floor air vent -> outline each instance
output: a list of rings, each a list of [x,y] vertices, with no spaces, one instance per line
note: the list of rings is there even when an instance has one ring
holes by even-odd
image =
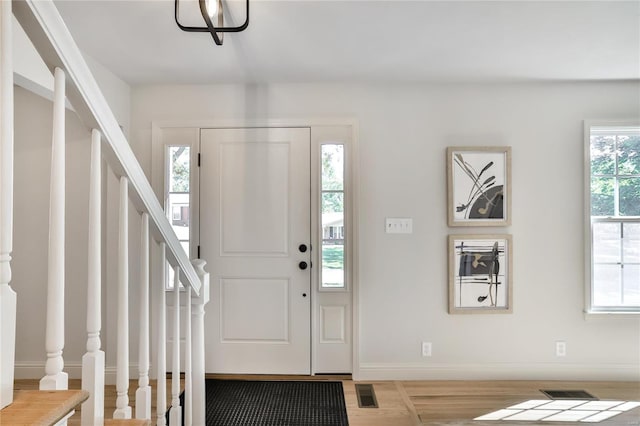
[[[541,390],[545,395],[552,399],[566,399],[589,400],[598,400],[598,398],[583,390]]]
[[[357,384],[355,385],[359,408],[378,408],[378,405],[375,394],[372,384]]]

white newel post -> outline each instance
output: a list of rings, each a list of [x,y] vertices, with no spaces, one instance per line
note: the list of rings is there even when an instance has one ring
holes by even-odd
[[[101,172],[101,133],[93,128],[92,132],[90,172],[89,209],[88,258],[87,318],[87,329],[88,337],[86,347],[87,351],[82,359],[82,389],[89,392],[89,399],[82,404],[81,417],[83,426],[100,426],[104,424],[104,393],[105,353],[101,349],[101,340],[100,336],[101,326]]]
[[[139,375],[138,388],[136,392],[136,419],[151,419],[151,388],[149,384],[149,274],[149,215],[145,211],[141,218],[141,239],[140,270],[139,341]]]
[[[155,286],[158,296],[157,304],[158,312],[157,367],[157,398],[156,402],[157,414],[157,426],[166,426],[166,412],[167,408],[166,393],[166,299],[165,287],[166,283],[166,243],[162,242],[160,245],[161,269],[159,282]]]
[[[192,426],[192,334],[192,324],[191,311],[192,289],[190,285],[185,286],[185,294],[186,298],[185,305],[185,317],[186,321],[185,326],[185,350],[184,354],[185,362],[185,375],[184,404],[185,426]]]
[[[40,380],[40,390],[66,390],[68,386],[68,375],[63,370],[64,327],[65,247],[65,73],[59,67],[54,70],[54,96],[53,119],[52,156],[51,168],[49,226],[47,307],[46,324],[46,345],[47,359],[45,369],[47,375]]]
[[[15,356],[16,300],[16,294],[10,286],[11,276],[10,264],[12,249],[13,203],[13,165],[14,161],[13,120],[13,63],[12,40],[12,10],[10,1],[1,1],[0,6],[0,159],[0,335],[0,410],[13,402],[14,360]]]
[[[192,299],[192,338],[193,342],[192,353],[192,411],[192,424],[195,426],[205,426],[206,417],[205,372],[205,339],[204,322],[205,306],[209,301],[210,297],[209,288],[209,273],[204,270],[206,262],[200,259],[194,259],[192,263],[200,279],[201,287],[199,296]]]
[[[172,357],[172,375],[171,380],[172,402],[170,413],[170,426],[181,426],[182,422],[181,410],[179,397],[180,391],[180,287],[180,283],[179,279],[180,273],[180,268],[175,265],[174,272],[174,287],[173,291],[174,297],[173,326]]]
[[[119,221],[119,238],[118,285],[117,330],[117,365],[116,390],[117,394],[116,407],[113,415],[113,419],[131,419],[131,409],[128,396],[129,378],[129,331],[128,308],[128,275],[129,271],[128,262],[128,178],[122,176],[120,180]]]

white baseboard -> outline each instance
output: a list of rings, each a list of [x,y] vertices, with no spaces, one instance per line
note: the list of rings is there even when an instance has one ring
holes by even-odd
[[[41,379],[45,374],[45,364],[38,362],[16,362],[15,367],[15,379]],[[70,379],[82,379],[82,363],[66,363],[64,369]],[[105,385],[114,385],[116,382],[116,366],[105,366]],[[137,362],[129,365],[129,379],[136,379],[139,375]]]
[[[361,363],[358,370],[357,380],[363,381],[380,380],[529,380],[608,381],[640,381],[640,366],[633,364],[581,364],[559,363],[503,363],[481,364],[436,364],[414,363]]]
[[[358,369],[354,373],[354,379],[360,381],[385,380],[556,380],[579,381],[640,381],[640,366],[633,364],[582,364],[560,363],[502,363],[480,364],[436,364],[414,363],[361,363]],[[31,362],[23,362],[15,364],[15,379],[41,379],[44,375],[44,363]],[[77,363],[65,365],[64,371],[68,373],[70,379],[80,379],[82,365]],[[105,369],[105,384],[112,385],[116,383],[116,368],[108,365]],[[129,375],[130,379],[138,378],[138,364],[129,365]]]

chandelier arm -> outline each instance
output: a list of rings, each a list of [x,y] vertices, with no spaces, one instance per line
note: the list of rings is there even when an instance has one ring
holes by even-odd
[[[209,27],[199,27],[187,26],[183,25],[179,22],[178,1],[180,0],[174,0],[175,8],[174,16],[176,24],[182,31],[189,32],[210,32]],[[242,25],[234,27],[223,27],[214,29],[217,32],[240,32],[244,30],[248,27],[249,23],[249,0],[246,0],[246,17],[245,21]]]
[[[208,13],[206,6],[206,0],[199,0],[199,4],[202,16],[213,39],[216,45],[223,45],[223,40],[217,35],[217,30],[214,26]],[[222,13],[220,10],[218,13]]]

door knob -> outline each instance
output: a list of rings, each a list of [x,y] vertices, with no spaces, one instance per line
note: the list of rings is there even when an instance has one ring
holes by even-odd
[[[305,293],[302,294],[303,298],[304,298],[308,295]]]
[[[303,261],[301,261],[298,266],[299,266],[300,269],[303,270],[307,269],[308,265],[307,262]]]
[[[302,254],[303,253],[307,251],[307,246],[304,244],[300,244],[299,246],[299,250]]]

